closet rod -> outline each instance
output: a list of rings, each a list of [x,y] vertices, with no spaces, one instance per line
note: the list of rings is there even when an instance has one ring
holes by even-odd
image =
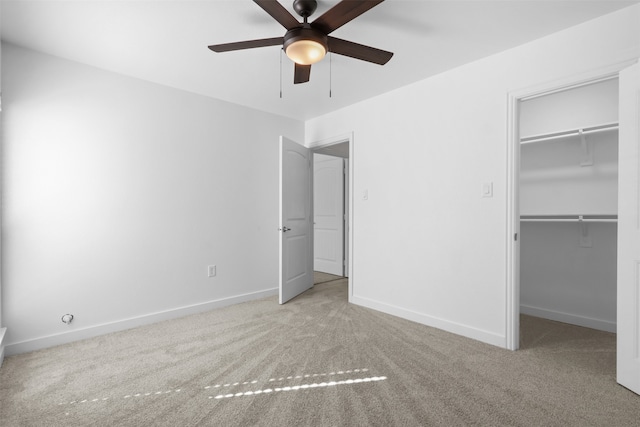
[[[579,215],[575,216],[561,215],[556,216],[550,215],[546,215],[544,216],[521,216],[521,222],[574,222],[583,223],[587,222],[591,223],[596,222],[613,223],[617,222],[617,215],[594,215],[590,216],[586,215]]]
[[[583,222],[587,222],[592,223],[596,222],[609,223],[617,223],[617,219],[585,219],[581,220],[577,219],[563,219],[557,218],[559,219],[521,219],[521,222],[572,222],[576,223]]]
[[[526,137],[521,138],[520,142],[523,144],[538,142],[569,137],[589,134],[612,130],[618,129],[619,125],[618,123],[610,123],[606,124],[566,131],[544,134]]]

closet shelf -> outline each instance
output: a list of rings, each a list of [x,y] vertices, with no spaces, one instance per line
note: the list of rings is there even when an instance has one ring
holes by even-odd
[[[566,222],[591,223],[598,222],[617,223],[618,215],[522,215],[520,218],[521,222]]]
[[[539,142],[565,138],[567,137],[585,135],[602,132],[617,130],[620,124],[616,123],[610,123],[594,126],[552,133],[542,134],[525,137],[520,138],[521,145],[523,144]]]

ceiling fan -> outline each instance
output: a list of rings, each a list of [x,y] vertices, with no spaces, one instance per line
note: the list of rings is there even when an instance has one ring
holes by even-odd
[[[323,59],[327,52],[330,52],[381,65],[386,64],[392,57],[394,53],[329,36],[330,33],[379,4],[385,0],[343,0],[309,24],[308,19],[317,8],[317,0],[294,0],[293,8],[303,19],[302,24],[276,0],[252,0],[284,27],[287,31],[283,37],[278,37],[212,45],[208,46],[213,52],[223,52],[278,45],[282,45],[287,56],[295,62],[294,77],[294,84],[309,82],[310,77],[311,65]]]

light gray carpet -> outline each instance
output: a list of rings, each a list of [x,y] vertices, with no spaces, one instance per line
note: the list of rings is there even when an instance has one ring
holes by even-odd
[[[615,335],[523,316],[523,350],[511,352],[346,303],[346,279],[321,284],[282,307],[273,297],[45,350],[7,358],[0,372],[0,424],[8,426],[455,426],[638,426],[640,421],[640,398],[615,383]]]
[[[315,271],[314,272],[314,284],[321,284],[340,279],[343,279],[343,277],[323,272]]]

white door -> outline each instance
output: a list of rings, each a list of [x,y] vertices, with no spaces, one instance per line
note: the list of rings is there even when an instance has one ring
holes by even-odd
[[[618,237],[617,298],[617,382],[640,395],[640,201],[639,197],[640,185],[639,167],[640,123],[640,66],[637,64],[620,72],[619,131],[619,174]]]
[[[315,153],[314,158],[314,178],[313,182],[314,190],[314,270],[341,276],[344,275],[344,159]]]
[[[280,284],[279,295],[279,303],[283,304],[313,286],[313,249],[311,219],[312,221],[311,186],[311,151],[307,148],[281,136],[280,141],[280,239],[279,280]]]

